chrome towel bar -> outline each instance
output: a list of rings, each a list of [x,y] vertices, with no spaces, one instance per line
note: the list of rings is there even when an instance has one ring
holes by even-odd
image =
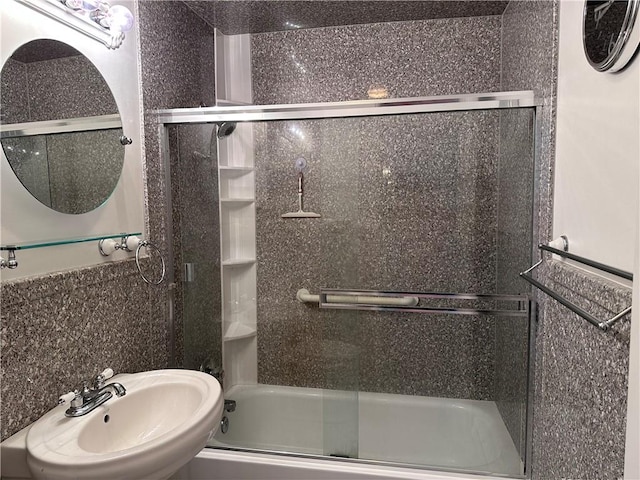
[[[326,289],[322,288],[319,297],[319,308],[378,311],[386,311],[439,314],[520,316],[528,316],[530,309],[530,298],[526,295],[473,294],[421,292],[397,292],[366,290],[352,290]],[[511,302],[517,305],[515,309],[479,308],[435,307],[423,306],[416,302],[407,303],[405,299],[467,300],[489,302]]]
[[[333,295],[326,297],[330,303],[368,304],[370,305],[391,306],[414,306],[418,304],[419,299],[415,297],[406,296],[383,297],[385,296],[340,296]],[[297,291],[296,298],[303,303],[320,303],[320,295],[313,295],[306,289],[300,289]]]
[[[542,257],[535,265],[520,274],[521,279],[522,278],[561,304],[593,325],[606,332],[612,325],[631,312],[631,306],[624,309],[609,319],[602,321],[571,302],[559,294],[535,279],[529,274],[535,269],[543,263]],[[568,252],[568,251],[555,248],[548,245],[541,244],[537,247],[541,250],[546,251],[614,275],[629,280],[633,280],[633,274],[629,272],[594,261]],[[568,250],[568,242],[564,244]]]

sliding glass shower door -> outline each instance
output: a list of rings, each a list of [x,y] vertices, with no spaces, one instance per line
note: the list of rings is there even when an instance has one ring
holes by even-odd
[[[228,424],[212,439],[211,446],[336,457],[450,470],[523,475],[526,458],[530,310],[527,286],[517,275],[532,263],[534,188],[533,108],[520,108],[328,118],[288,119],[238,123],[235,128],[183,124],[177,129],[204,128],[176,145],[189,152],[213,137],[218,150],[217,179],[211,169],[217,162],[192,154],[189,167],[208,188],[187,184],[198,199],[191,207],[210,234],[219,224],[219,266],[211,259],[206,271],[222,273],[218,286],[210,277],[207,288],[221,293],[219,304],[202,302],[199,292],[192,297],[185,266],[184,299],[185,360],[194,368],[220,356],[212,343],[222,338],[225,370],[225,397],[236,402],[236,411],[224,413]],[[197,330],[198,307],[210,308],[209,322],[208,331]],[[215,202],[220,210],[208,212],[199,202]],[[182,252],[187,252],[187,236],[181,235]]]

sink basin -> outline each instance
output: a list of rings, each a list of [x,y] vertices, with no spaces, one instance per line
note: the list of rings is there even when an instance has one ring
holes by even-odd
[[[68,404],[57,407],[32,424],[26,437],[27,463],[34,478],[55,480],[84,479],[166,479],[199,452],[220,423],[224,401],[219,383],[211,375],[187,370],[159,370],[134,374],[124,374],[113,377],[110,381],[121,383],[128,391],[124,397],[114,397],[84,416],[73,418],[63,416]]]

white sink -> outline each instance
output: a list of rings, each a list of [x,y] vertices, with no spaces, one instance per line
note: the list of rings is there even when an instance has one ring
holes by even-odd
[[[187,370],[160,370],[133,374],[124,374],[113,377],[109,382],[118,382],[126,388],[126,395],[112,398],[86,415],[70,419],[64,416],[67,405],[57,407],[32,424],[26,435],[27,463],[34,478],[57,480],[84,479],[164,479],[170,476],[199,452],[220,423],[224,401],[219,383],[211,375]]]

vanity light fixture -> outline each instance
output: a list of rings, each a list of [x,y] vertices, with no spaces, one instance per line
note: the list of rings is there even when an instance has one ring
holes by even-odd
[[[134,18],[129,9],[121,5],[111,5],[104,0],[15,0],[82,33],[102,43],[110,49],[116,49],[120,47],[124,40],[126,32],[133,28]]]

